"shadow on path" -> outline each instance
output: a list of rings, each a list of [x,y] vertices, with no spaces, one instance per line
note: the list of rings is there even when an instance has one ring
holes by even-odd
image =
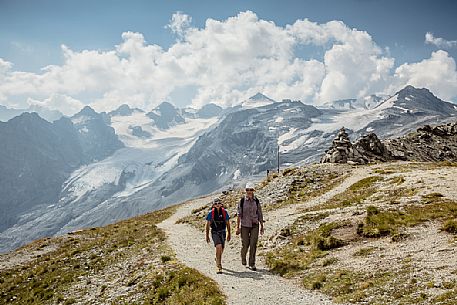
[[[245,270],[247,271],[237,271],[226,268],[223,268],[224,272],[223,274],[236,277],[239,278],[251,278],[255,280],[262,280],[263,278],[263,274],[267,273],[267,271],[262,269],[257,269],[257,271],[252,271],[248,269]]]

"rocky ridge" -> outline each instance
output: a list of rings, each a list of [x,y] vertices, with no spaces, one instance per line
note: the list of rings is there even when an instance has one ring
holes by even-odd
[[[341,128],[337,136],[333,141],[332,145],[321,158],[321,163],[341,163],[364,164],[372,162],[385,162],[391,160],[418,161],[428,162],[431,161],[448,161],[453,162],[457,161],[457,122],[434,126],[426,125],[402,137],[381,141],[374,132],[363,136],[353,144],[350,141],[345,129]]]

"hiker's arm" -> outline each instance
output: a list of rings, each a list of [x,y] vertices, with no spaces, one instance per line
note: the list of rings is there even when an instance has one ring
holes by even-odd
[[[258,214],[260,226],[260,234],[263,235],[264,231],[264,222],[262,208],[262,206],[259,202],[258,209]]]
[[[227,241],[230,241],[231,239],[231,233],[230,220],[228,220],[226,221],[227,233]]]
[[[241,207],[239,202],[237,209],[237,225],[235,234],[238,235],[239,235],[241,231],[240,230],[240,224],[241,220],[240,216],[241,212]]]
[[[207,221],[206,224],[205,233],[206,231],[206,242],[209,243],[210,241],[209,233],[210,227],[210,221]]]

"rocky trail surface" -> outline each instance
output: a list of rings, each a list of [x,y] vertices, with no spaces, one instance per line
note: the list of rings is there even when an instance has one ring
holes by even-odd
[[[188,266],[196,269],[217,282],[228,299],[228,304],[334,304],[329,297],[319,293],[305,290],[292,281],[280,277],[269,272],[261,256],[257,256],[257,272],[252,271],[241,265],[240,253],[241,243],[239,236],[233,235],[231,241],[227,243],[223,258],[223,275],[216,274],[214,258],[214,248],[212,243],[206,245],[204,233],[187,224],[176,224],[178,220],[190,214],[194,210],[208,204],[210,197],[193,200],[181,206],[174,215],[158,225],[162,229],[166,232],[169,242],[176,254],[178,259]],[[346,179],[339,185],[323,195],[304,203],[291,205],[266,213],[265,234],[260,239],[263,244],[275,239],[281,229],[294,222],[300,214],[296,213],[299,209],[323,203],[330,198],[342,192],[354,183],[370,175],[370,168],[358,168]]]

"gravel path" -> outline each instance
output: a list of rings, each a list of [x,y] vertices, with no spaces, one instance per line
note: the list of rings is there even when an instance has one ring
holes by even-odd
[[[233,235],[231,241],[227,243],[223,258],[224,273],[220,275],[216,273],[214,257],[215,250],[212,244],[207,244],[203,233],[189,225],[175,223],[181,218],[190,214],[192,210],[208,204],[210,197],[196,199],[181,206],[173,216],[158,225],[162,229],[166,232],[170,244],[176,253],[178,259],[188,266],[196,269],[217,282],[228,299],[228,304],[330,304],[334,304],[329,297],[317,292],[308,291],[297,286],[292,282],[271,273],[267,269],[261,257],[257,257],[257,272],[253,272],[241,265],[239,253],[241,248],[240,237]],[[364,167],[354,170],[353,174],[335,188],[319,197],[303,204],[288,206],[266,214],[266,232],[262,239],[262,241],[272,236],[282,228],[294,222],[299,215],[295,212],[301,208],[322,203],[345,190],[354,183],[370,174],[370,169]]]
[[[188,225],[174,223],[179,219],[191,213],[192,209],[205,205],[210,201],[207,197],[193,201],[183,206],[171,217],[157,226],[166,232],[169,242],[176,253],[178,259],[188,266],[196,269],[217,282],[228,299],[228,304],[276,304],[280,305],[287,304],[333,304],[326,296],[300,289],[280,277],[270,273],[262,262],[257,263],[257,271],[253,272],[241,265],[239,254],[241,246],[239,237],[234,235],[232,241],[226,244],[226,248],[222,258],[224,274],[216,274],[214,258],[215,254],[214,245],[205,243],[205,234]]]

